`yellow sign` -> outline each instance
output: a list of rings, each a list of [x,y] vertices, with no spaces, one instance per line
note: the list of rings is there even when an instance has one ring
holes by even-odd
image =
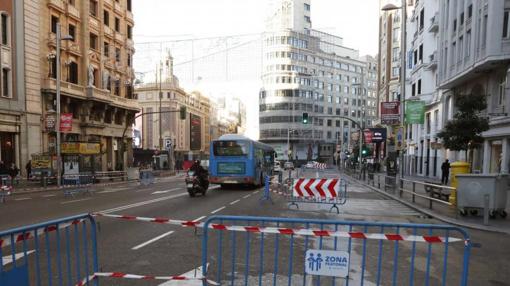
[[[32,159],[31,164],[32,169],[50,169],[51,167],[51,159],[49,155],[32,155]]]
[[[64,154],[80,154],[89,155],[100,154],[100,144],[98,143],[76,143],[72,142],[74,143],[62,143],[61,146],[61,153]]]

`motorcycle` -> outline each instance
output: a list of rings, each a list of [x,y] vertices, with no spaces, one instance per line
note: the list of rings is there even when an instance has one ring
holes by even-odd
[[[206,194],[207,190],[209,186],[208,176],[206,173],[205,178],[203,185],[201,184],[200,179],[195,173],[196,172],[189,170],[191,171],[188,171],[185,179],[187,190],[190,196],[191,197],[195,197],[197,193],[201,193],[204,197]]]

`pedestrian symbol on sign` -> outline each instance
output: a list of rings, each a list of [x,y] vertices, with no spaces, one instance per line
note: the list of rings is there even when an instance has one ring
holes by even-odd
[[[348,276],[349,272],[349,253],[344,251],[320,250],[316,250],[310,249],[306,251],[305,260],[305,273],[312,275],[340,277],[344,278]]]

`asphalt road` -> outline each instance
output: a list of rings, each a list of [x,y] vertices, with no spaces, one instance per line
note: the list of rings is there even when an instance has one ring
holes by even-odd
[[[291,218],[324,219],[331,221],[420,223],[441,224],[407,207],[373,192],[349,180],[347,204],[340,206],[340,214],[328,212],[331,205],[299,204],[299,209],[288,208],[286,198],[275,194],[271,195],[273,203],[268,202],[260,203],[262,189],[231,188],[210,190],[205,197],[190,198],[185,190],[183,177],[162,178],[151,186],[141,186],[135,183],[106,188],[92,188],[92,195],[79,195],[73,198],[66,198],[58,191],[22,195],[10,197],[6,204],[0,204],[0,230],[82,213],[101,212],[146,217],[160,217],[184,220],[204,221],[212,215],[258,216]],[[317,277],[303,275],[304,250],[311,248],[336,248],[346,250],[351,247],[351,268],[350,285],[359,285],[362,276],[366,281],[365,285],[374,285],[379,278],[383,285],[389,285],[393,276],[394,253],[395,244],[385,243],[381,253],[384,261],[378,279],[377,268],[379,244],[370,241],[365,245],[358,240],[349,244],[347,239],[321,239],[298,236],[283,236],[237,233],[220,234],[210,231],[208,259],[211,273],[222,272],[210,276],[218,281],[234,280],[236,285],[272,285],[275,280],[278,285],[288,285],[288,272],[292,273],[291,285],[316,285]],[[203,230],[163,224],[98,217],[98,254],[101,271],[151,275],[180,275],[201,266]],[[470,285],[510,285],[507,259],[510,255],[510,239],[506,235],[470,231],[473,241],[481,244],[483,248],[473,248],[471,258]],[[417,250],[415,282],[422,285],[428,264],[431,272],[431,285],[436,285],[442,276],[443,249],[434,250],[428,263],[426,247],[419,245]],[[455,285],[460,275],[460,266],[458,262],[462,256],[462,243],[450,247],[448,255],[448,276],[453,282],[446,285]],[[407,284],[410,271],[408,256],[413,247],[402,243],[397,258],[399,286]],[[102,279],[102,285],[160,285],[164,282]],[[322,225],[305,225],[293,224],[285,226],[294,228],[329,227]],[[320,177],[337,177],[339,173],[330,170],[320,173]],[[298,174],[305,177],[315,177],[315,171]],[[346,231],[365,231],[361,226],[353,229],[339,227]],[[163,285],[200,285],[200,283],[179,284],[172,282]],[[250,222],[231,222],[224,223],[249,225]],[[323,278],[327,285],[333,284],[331,278]],[[345,285],[343,280],[337,279],[334,285]],[[364,273],[361,266],[364,259],[366,267]],[[29,259],[36,259],[33,252]]]

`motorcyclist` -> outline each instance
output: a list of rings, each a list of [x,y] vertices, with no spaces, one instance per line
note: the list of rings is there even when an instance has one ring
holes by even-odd
[[[208,177],[208,171],[204,168],[201,165],[199,160],[195,160],[193,164],[190,168],[191,172],[192,170],[198,178],[200,182],[200,184],[203,188],[207,189],[208,185],[208,180],[207,175]]]

